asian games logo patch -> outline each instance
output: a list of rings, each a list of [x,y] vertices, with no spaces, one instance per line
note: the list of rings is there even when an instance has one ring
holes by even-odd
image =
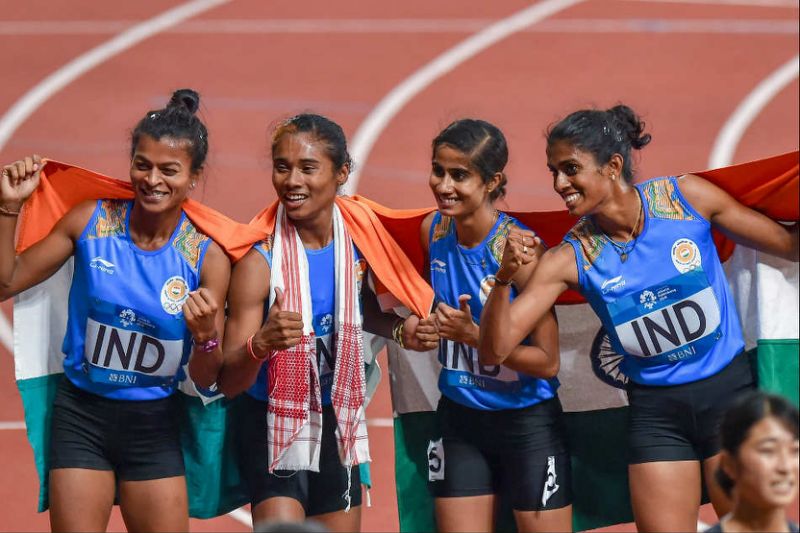
[[[489,275],[482,279],[480,286],[479,298],[482,305],[485,305],[489,295],[495,285],[495,275]]]
[[[657,301],[655,294],[649,290],[644,290],[640,295],[639,301],[645,308],[649,310],[653,308]]]
[[[682,274],[700,267],[702,261],[700,252],[698,246],[691,240],[686,238],[682,238],[675,241],[672,246],[671,253],[672,262],[676,269]]]
[[[180,276],[173,276],[165,282],[161,290],[160,298],[162,307],[167,314],[176,315],[182,311],[182,306],[188,297],[189,293],[188,285],[185,279]]]

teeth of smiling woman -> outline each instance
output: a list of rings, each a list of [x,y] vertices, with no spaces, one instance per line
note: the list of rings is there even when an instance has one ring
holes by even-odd
[[[574,193],[565,197],[565,202],[566,204],[570,204],[575,202],[579,199],[580,195],[579,193]]]
[[[291,201],[296,201],[301,200],[306,198],[306,196],[301,194],[288,194],[287,193],[286,198]]]

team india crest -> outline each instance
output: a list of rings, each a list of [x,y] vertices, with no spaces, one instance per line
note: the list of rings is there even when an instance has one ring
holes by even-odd
[[[180,276],[173,276],[166,281],[162,287],[160,296],[162,308],[169,314],[176,315],[181,312],[183,304],[188,297],[189,289],[186,280]]]

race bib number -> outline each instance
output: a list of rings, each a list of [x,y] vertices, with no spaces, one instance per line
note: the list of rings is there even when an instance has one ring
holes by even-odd
[[[651,364],[665,364],[693,358],[707,353],[720,336],[721,313],[716,297],[702,269],[697,268],[644,290],[629,294],[609,304],[608,308],[618,340],[625,352]]]
[[[169,328],[162,327],[153,320],[132,309],[101,302],[91,309],[87,320],[84,351],[85,369],[91,381],[111,385],[130,387],[148,387],[169,385],[174,382],[184,355],[183,322],[179,320]]]
[[[445,464],[444,447],[441,438],[435,441],[429,441],[427,453],[428,463],[428,480],[431,481],[444,480]]]
[[[444,378],[449,386],[466,387],[509,392],[517,389],[520,385],[518,373],[502,365],[482,365],[479,360],[477,349],[465,344],[441,338],[439,345],[439,361],[448,371]]]

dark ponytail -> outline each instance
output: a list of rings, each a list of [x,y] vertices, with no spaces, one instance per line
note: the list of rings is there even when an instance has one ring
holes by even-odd
[[[189,145],[187,149],[191,158],[191,171],[196,172],[203,168],[208,152],[208,133],[204,124],[196,115],[199,105],[200,98],[198,93],[191,89],[180,89],[175,91],[165,108],[157,110],[148,111],[131,132],[131,156],[132,158],[142,135],[147,135],[158,141],[163,137],[168,137],[178,140],[187,140]]]
[[[575,111],[548,129],[547,136],[548,147],[559,141],[566,141],[574,146],[592,154],[599,165],[605,165],[616,152],[623,158],[623,178],[629,183],[633,181],[634,174],[631,159],[631,149],[642,150],[652,139],[650,134],[644,132],[645,124],[637,114],[628,106],[620,104],[604,111],[594,109]]]

